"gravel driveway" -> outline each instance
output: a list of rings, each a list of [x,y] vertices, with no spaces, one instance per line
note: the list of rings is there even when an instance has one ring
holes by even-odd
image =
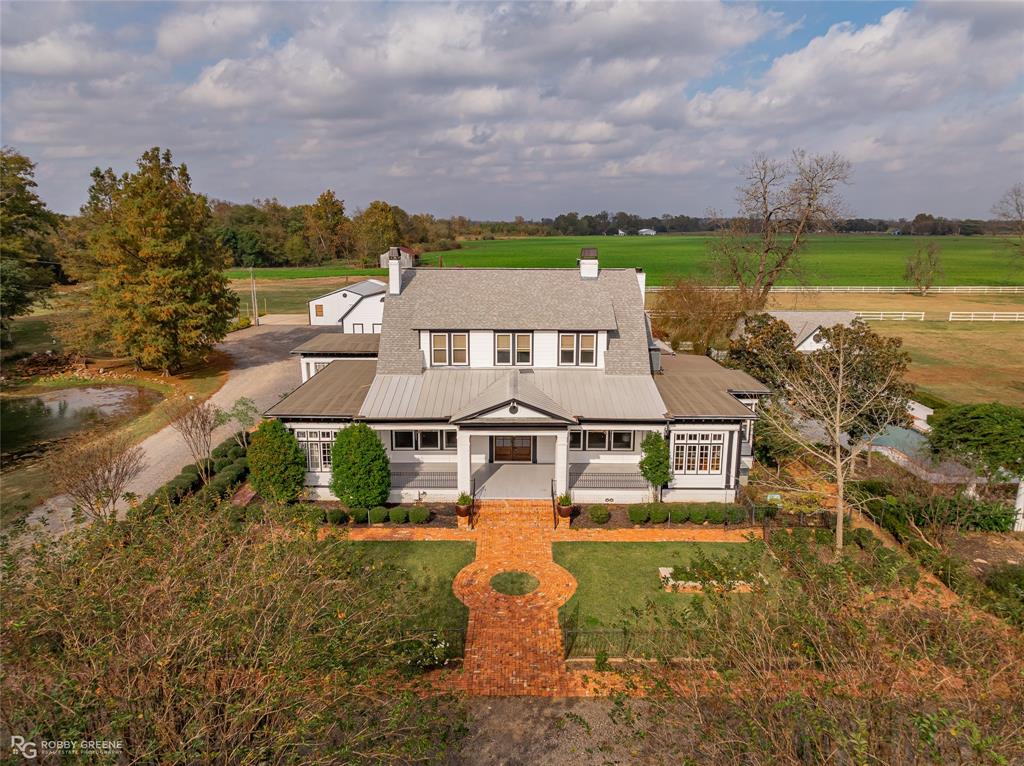
[[[264,325],[231,333],[218,347],[232,357],[233,365],[224,384],[211,398],[212,403],[227,409],[240,397],[252,398],[262,413],[301,383],[298,358],[288,355],[291,350],[322,331],[322,327],[275,325]],[[184,465],[193,462],[180,436],[168,426],[141,442],[146,458],[146,468],[130,487],[129,491],[144,498],[176,475]],[[33,510],[28,519],[29,527],[41,526],[51,533],[60,533],[71,525],[71,505],[66,495],[50,499]],[[233,427],[229,424],[214,433],[215,444],[230,436]]]

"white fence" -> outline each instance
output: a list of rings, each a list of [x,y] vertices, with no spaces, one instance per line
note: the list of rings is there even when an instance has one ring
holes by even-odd
[[[854,311],[858,318],[865,321],[924,321],[924,312],[890,311]]]
[[[915,294],[920,291],[915,287],[907,286],[774,286],[771,291],[778,293],[877,293],[900,294]],[[1024,294],[1024,286],[938,286],[929,288],[928,293],[943,294]],[[666,286],[653,286],[646,288],[648,292],[655,293],[668,289]],[[729,290],[737,290],[737,286],[723,286],[708,289]]]
[[[949,322],[962,321],[972,322],[979,321],[1006,322],[1024,322],[1024,312],[950,312],[948,318]]]

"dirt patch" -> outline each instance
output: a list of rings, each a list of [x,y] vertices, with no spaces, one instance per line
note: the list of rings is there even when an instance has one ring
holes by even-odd
[[[982,576],[994,569],[1007,564],[1024,565],[1024,533],[964,532],[949,541],[952,554],[963,559],[974,574]]]

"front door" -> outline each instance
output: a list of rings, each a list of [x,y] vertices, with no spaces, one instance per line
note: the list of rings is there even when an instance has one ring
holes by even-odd
[[[532,462],[532,437],[526,436],[494,436],[493,458],[495,462]]]

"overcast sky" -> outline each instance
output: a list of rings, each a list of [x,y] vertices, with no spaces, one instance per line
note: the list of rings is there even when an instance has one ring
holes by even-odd
[[[525,4],[101,3],[2,3],[2,139],[38,162],[39,191],[54,210],[73,213],[83,202],[94,165],[128,171],[145,148],[158,144],[189,165],[196,190],[234,202],[273,196],[290,205],[311,200],[330,187],[352,208],[380,198],[414,212],[487,218],[538,217],[571,210],[702,214],[711,207],[733,213],[738,166],[756,150],[784,156],[793,147],[844,153],[854,164],[854,182],[846,194],[851,213],[864,216],[910,216],[922,210],[949,216],[984,217],[1004,190],[1024,176],[1024,4],[768,3]]]

